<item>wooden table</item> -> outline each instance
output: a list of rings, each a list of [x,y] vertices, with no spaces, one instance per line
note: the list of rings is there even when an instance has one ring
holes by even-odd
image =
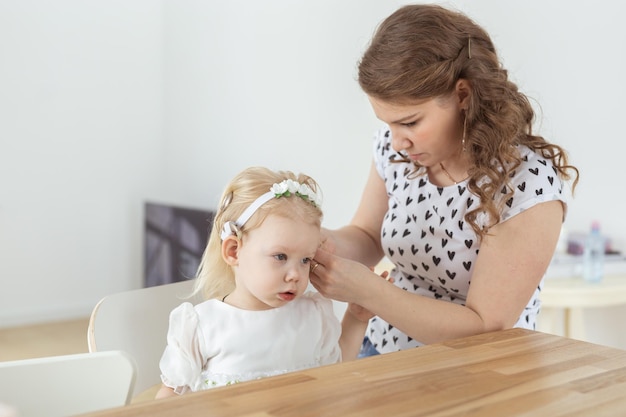
[[[547,334],[520,329],[511,329],[383,355],[263,379],[162,400],[147,402],[90,414],[95,417],[149,416],[153,417],[178,416],[302,417],[313,416],[447,416],[551,416],[614,416],[626,414],[626,351]]]
[[[583,310],[589,308],[600,308],[626,304],[626,275],[607,275],[600,282],[594,283],[586,282],[580,277],[558,278],[546,278],[540,297],[542,302],[542,312],[539,320],[554,323],[558,321],[555,313],[560,310],[564,311],[563,319],[564,329],[559,334],[576,339],[585,340],[586,336],[584,325]],[[551,333],[555,329],[550,329]]]

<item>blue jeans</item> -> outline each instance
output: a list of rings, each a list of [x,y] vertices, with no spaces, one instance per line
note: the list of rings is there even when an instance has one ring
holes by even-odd
[[[380,353],[376,350],[374,346],[371,342],[368,337],[365,337],[362,344],[360,351],[357,357],[362,358],[370,356],[379,355]]]

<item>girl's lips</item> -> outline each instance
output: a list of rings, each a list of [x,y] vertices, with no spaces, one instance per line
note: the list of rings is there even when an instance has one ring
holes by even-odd
[[[280,299],[281,299],[284,301],[292,301],[296,297],[295,293],[287,292],[283,292],[285,293],[280,293],[278,294]]]

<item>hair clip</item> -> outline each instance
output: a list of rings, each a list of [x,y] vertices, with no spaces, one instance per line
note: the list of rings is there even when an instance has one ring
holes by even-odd
[[[233,194],[231,191],[229,194],[225,196],[222,202],[221,208],[222,210],[226,208],[229,205],[233,198]]]
[[[237,238],[241,239],[242,234],[241,230],[234,221],[227,221],[224,225],[221,234],[221,239],[223,240],[227,237],[231,235],[235,235]]]

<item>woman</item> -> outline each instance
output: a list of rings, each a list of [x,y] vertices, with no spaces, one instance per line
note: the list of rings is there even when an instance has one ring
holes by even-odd
[[[569,165],[565,150],[532,133],[533,110],[528,100],[507,77],[488,34],[465,15],[434,5],[412,5],[399,8],[380,25],[359,65],[358,79],[377,117],[386,124],[374,139],[374,159],[359,207],[349,225],[337,230],[325,230],[325,243],[314,259],[320,264],[310,278],[314,286],[326,297],[358,304],[377,315],[370,321],[364,345],[372,355],[510,327],[534,328],[540,305],[541,282],[555,249],[566,210],[566,181],[573,181],[572,191],[578,180],[578,169]],[[392,286],[369,270],[384,256],[394,263]]]

